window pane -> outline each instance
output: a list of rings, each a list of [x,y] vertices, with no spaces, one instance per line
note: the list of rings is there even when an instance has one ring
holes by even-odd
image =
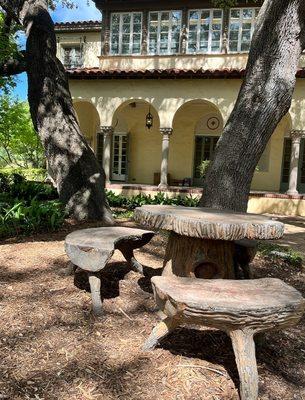
[[[222,23],[222,18],[223,14],[222,10],[216,9],[208,9],[204,10],[191,10],[189,14],[189,36],[188,40],[189,42],[188,51],[194,53],[196,47],[196,52],[205,53],[215,53],[221,51]],[[196,23],[194,18],[196,15],[200,15],[200,19]]]
[[[240,10],[233,9],[230,14],[231,16],[231,18],[235,18],[239,19],[240,17]]]
[[[119,24],[120,20],[120,15],[118,14],[112,14],[111,24],[112,22],[113,26],[115,24]]]
[[[124,24],[123,27],[123,33],[130,33],[130,29],[131,29],[130,25],[128,25]]]
[[[157,52],[157,34],[150,34],[149,39],[149,53],[154,54],[158,53]]]
[[[253,10],[251,9],[243,9],[243,19],[252,19],[253,15]]]
[[[238,49],[238,42],[236,41],[230,41],[229,46],[229,50],[232,52],[236,52]]]
[[[217,18],[221,19],[222,17],[222,11],[220,10],[214,10],[213,13],[213,18]]]
[[[212,35],[212,40],[215,41],[220,41],[220,32],[213,32]]]
[[[203,41],[208,41],[209,37],[209,32],[204,32],[200,34],[200,41],[205,40]]]
[[[142,24],[134,24],[133,28],[133,32],[136,33],[141,33],[142,26],[140,25]]]
[[[149,54],[155,54],[159,53],[162,54],[173,54],[179,51],[180,40],[181,20],[181,11],[161,11],[159,12],[149,12],[149,24],[148,29],[149,33],[148,38],[149,44],[148,42]],[[196,30],[196,24],[194,29]]]
[[[234,31],[239,31],[240,24],[235,22],[236,23],[231,23],[230,25],[230,29],[231,31],[236,30]]]
[[[190,22],[190,23],[194,23],[197,24],[199,18],[199,14],[197,10],[195,11],[191,11],[190,14],[189,18]]]
[[[229,34],[229,50],[234,52],[243,51],[249,51],[250,45],[255,24],[255,19],[258,14],[258,8],[244,8],[242,9],[231,9],[230,13]]]
[[[116,13],[111,15],[111,33],[110,37],[111,45],[111,54],[139,54],[141,51],[142,29],[142,13]]]
[[[123,24],[130,24],[131,20],[131,18],[130,14],[124,14],[123,17]]]
[[[65,47],[63,50],[63,63],[65,67],[70,68],[76,68],[81,67],[83,63],[82,58],[82,53],[80,45],[78,46],[73,46]]]
[[[119,35],[112,35],[111,42],[111,53],[116,54],[120,53],[119,52]]]
[[[238,31],[231,31],[229,35],[229,40],[232,41],[238,41],[238,37],[239,35]]]
[[[133,23],[136,24],[140,24],[141,26],[142,20],[142,14],[136,13],[135,15],[134,13],[133,19]]]

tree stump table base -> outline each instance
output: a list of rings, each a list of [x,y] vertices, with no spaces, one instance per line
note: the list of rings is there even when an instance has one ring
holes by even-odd
[[[231,338],[240,379],[240,395],[242,400],[258,400],[258,375],[255,351],[254,335],[262,332],[286,328],[297,323],[303,315],[305,308],[305,302],[300,293],[280,280],[268,278],[264,279],[239,281],[233,280],[205,280],[188,278],[168,277],[152,277],[155,300],[159,308],[167,317],[154,328],[143,349],[150,350],[159,344],[161,340],[178,326],[185,324],[193,325],[197,324],[219,329],[226,332]]]
[[[194,277],[208,279],[234,279],[236,276],[234,262],[235,246],[234,242],[228,241],[209,240],[187,237],[171,232],[168,241],[164,263],[164,267],[163,276]]]
[[[156,206],[148,205],[136,209],[134,215],[135,220],[143,226],[169,231],[169,238],[164,263],[164,276],[194,277],[210,279],[221,278],[227,279],[250,278],[249,264],[256,254],[256,240],[277,239],[282,237],[284,232],[284,225],[280,222],[272,220],[260,215],[241,213],[203,208],[194,208],[174,206]]]
[[[143,274],[143,267],[136,259],[134,255],[134,250],[140,248],[149,242],[154,235],[154,232],[139,229],[120,227],[104,227],[98,228],[79,230],[68,235],[65,240],[65,246],[66,252],[72,263],[83,270],[88,272],[89,281],[93,305],[93,313],[97,315],[102,315],[102,303],[100,291],[101,287],[100,278],[98,272],[102,270],[107,264],[111,258],[115,250],[120,250],[130,267],[132,269]]]

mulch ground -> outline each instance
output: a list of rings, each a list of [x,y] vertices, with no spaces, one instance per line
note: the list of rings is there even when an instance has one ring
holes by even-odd
[[[165,339],[160,347],[153,352],[145,353],[140,349],[152,328],[159,319],[151,291],[149,277],[160,272],[166,237],[161,235],[156,236],[151,243],[137,253],[138,260],[145,265],[145,277],[128,270],[120,255],[116,255],[103,275],[104,318],[96,318],[92,315],[90,294],[74,285],[72,276],[67,274],[68,260],[64,251],[63,240],[68,231],[78,228],[70,225],[58,233],[38,235],[22,239],[13,239],[3,242],[0,247],[0,347],[1,351],[0,372],[0,399],[71,400],[111,399],[138,400],[181,400],[237,400],[239,382],[230,339],[222,332],[212,330],[182,327]],[[265,342],[256,349],[260,379],[260,399],[305,400],[305,328],[304,319],[299,325],[286,331],[267,334]],[[256,277],[279,277],[305,294],[305,269],[287,266],[284,262],[276,262],[257,257],[254,263]]]

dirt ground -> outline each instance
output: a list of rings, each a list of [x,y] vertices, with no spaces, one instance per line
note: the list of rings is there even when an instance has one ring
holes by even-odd
[[[21,239],[9,239],[0,245],[0,347],[1,351],[0,372],[0,399],[71,400],[156,400],[237,400],[239,382],[230,339],[222,332],[204,329],[182,327],[169,336],[157,350],[148,353],[142,352],[141,347],[154,325],[159,319],[150,288],[150,278],[161,267],[166,237],[158,234],[150,244],[137,253],[138,260],[145,265],[145,277],[129,271],[118,253],[103,274],[104,318],[95,318],[91,313],[90,294],[73,286],[73,276],[67,274],[68,259],[64,251],[63,240],[67,233],[80,227],[67,225],[62,231],[52,234],[41,234]],[[268,334],[263,344],[257,348],[257,356],[260,381],[260,399],[305,400],[305,319],[299,325],[286,331]],[[255,276],[260,277],[279,277],[298,289],[305,295],[305,268],[290,267],[282,262],[275,262],[257,257],[255,261]],[[305,219],[282,218],[287,225],[287,232],[281,243],[290,245],[305,254]],[[133,225],[129,221],[122,225]]]

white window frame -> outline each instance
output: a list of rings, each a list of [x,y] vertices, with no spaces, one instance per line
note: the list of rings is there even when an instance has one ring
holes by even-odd
[[[111,166],[111,179],[115,181],[122,181],[122,182],[126,181],[126,179],[128,175],[128,133],[124,132],[114,132],[112,138],[112,145]],[[122,159],[123,143],[123,137],[127,138],[126,139],[126,145],[125,152],[126,150],[125,158],[126,156],[125,163],[125,174],[119,173],[115,173],[114,171],[114,167],[115,159],[114,161],[115,153],[115,138],[116,136],[120,138],[119,141],[118,158],[119,156],[118,162],[117,160],[118,166],[118,172],[121,172],[123,163]]]
[[[70,43],[66,42],[68,43],[62,43],[61,46],[61,54],[62,64],[63,64],[65,68],[82,68],[84,64],[84,56],[83,47],[82,43]],[[65,51],[68,47],[69,48],[72,50],[74,49],[75,50],[76,48],[80,50],[80,62],[78,66],[73,66],[71,67],[65,64]]]
[[[110,55],[116,56],[121,55],[125,56],[132,55],[141,55],[142,51],[141,46],[142,48],[143,28],[143,12],[139,12],[135,11],[136,12],[114,12],[110,14]],[[140,33],[136,33],[136,34],[140,34],[140,51],[137,53],[133,53],[132,51],[129,53],[122,53],[123,41],[123,15],[130,15],[131,20],[130,25],[130,49],[133,50],[133,37],[134,33],[133,29],[134,25],[134,18],[133,18],[135,14],[140,14],[141,16],[141,28]],[[113,53],[112,50],[112,38],[113,34],[112,25],[112,16],[114,15],[119,15],[120,17],[119,28],[119,49],[118,53]]]
[[[200,50],[200,37],[201,19],[199,18],[197,22],[197,40],[196,44],[197,46],[197,50],[196,52],[192,52],[188,50],[188,40],[187,43],[187,54],[219,54],[222,52],[223,34],[223,27],[224,29],[223,18],[224,14],[222,9],[214,8],[216,9],[193,9],[189,10],[188,15],[188,32],[189,34],[190,22],[190,18],[191,12],[197,12],[201,15],[202,11],[208,11],[210,14],[209,34],[208,41],[208,50],[207,52],[203,51]],[[213,31],[212,27],[213,23],[213,12],[215,11],[221,11],[221,20],[220,41],[220,45],[219,52],[212,52],[211,48],[212,46],[212,35]]]
[[[237,53],[247,53],[250,51],[246,50],[241,50],[241,46],[242,42],[241,43],[242,35],[242,23],[246,21],[251,22],[250,41],[250,45],[252,40],[253,34],[255,27],[256,17],[256,11],[260,9],[259,7],[245,7],[241,8],[230,8],[228,34],[228,52],[232,54]],[[233,19],[233,21],[238,21],[239,23],[238,43],[238,47],[237,51],[231,51],[230,48],[230,41],[231,23],[232,19],[231,18],[231,11],[233,11],[234,10],[238,10],[240,11],[240,15],[239,19]],[[252,10],[253,14],[251,19],[244,19],[243,16],[243,11],[246,10]]]
[[[148,30],[147,45],[148,53],[149,55],[175,55],[180,53],[181,49],[181,39],[182,19],[183,15],[182,14],[182,10],[177,9],[179,10],[166,10],[150,11],[148,15],[148,25],[147,23]],[[163,53],[161,54],[160,49],[161,42],[160,38],[161,34],[161,17],[162,13],[169,13],[170,15],[169,30],[168,51],[167,53]],[[174,53],[171,51],[172,37],[172,14],[174,13],[176,12],[180,13],[181,16],[180,21],[179,42],[179,46],[178,51]],[[157,49],[156,53],[151,53],[150,50],[150,15],[157,13],[158,15],[158,19],[157,40]]]

